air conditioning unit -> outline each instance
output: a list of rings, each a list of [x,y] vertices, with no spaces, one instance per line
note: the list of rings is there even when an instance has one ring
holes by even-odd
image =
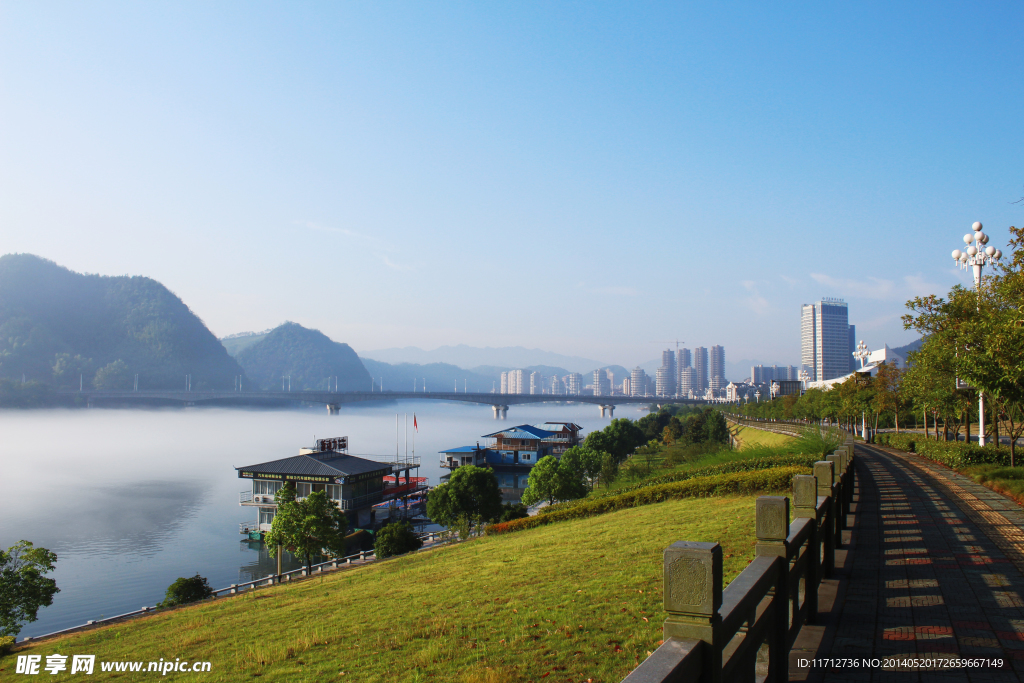
[[[264,501],[264,496],[260,495],[255,495],[253,500],[257,503],[263,503]]]

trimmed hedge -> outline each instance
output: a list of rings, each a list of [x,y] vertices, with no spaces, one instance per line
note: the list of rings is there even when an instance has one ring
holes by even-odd
[[[573,507],[580,504],[584,500],[591,501],[620,495],[657,485],[689,480],[693,478],[715,476],[732,473],[762,470],[786,466],[801,466],[813,469],[813,463],[823,459],[823,456],[802,454],[785,454],[783,455],[742,459],[720,464],[669,473],[649,478],[635,484],[618,489],[614,492],[592,495],[586,499],[567,501],[544,507],[538,513],[542,515]]]
[[[595,499],[584,499],[569,507],[564,507],[550,513],[491,525],[485,530],[489,536],[528,529],[559,521],[584,518],[624,509],[675,499],[733,494],[744,494],[789,489],[793,475],[809,473],[809,466],[788,466],[747,472],[739,472],[692,478],[683,481],[650,486],[626,493]]]
[[[954,469],[959,469],[973,465],[992,464],[1007,466],[1011,463],[1009,447],[993,444],[982,447],[975,443],[957,442],[952,441],[948,442],[927,439],[918,434],[877,433],[875,437],[877,443],[901,450],[916,453]]]

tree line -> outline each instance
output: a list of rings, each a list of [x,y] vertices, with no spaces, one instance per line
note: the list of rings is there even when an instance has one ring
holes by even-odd
[[[879,365],[875,376],[855,374],[827,391],[810,389],[801,396],[793,395],[737,408],[742,413],[751,416],[833,422],[852,429],[859,420],[867,418],[874,427],[924,427],[926,433],[936,438],[957,440],[962,431],[968,438],[972,422],[984,422],[988,434],[1010,437],[1011,464],[1015,462],[1015,442],[1024,432],[1024,240],[1024,229],[1010,226],[1012,257],[994,267],[993,274],[983,277],[978,288],[954,286],[945,298],[937,295],[919,296],[907,302],[908,313],[902,317],[905,329],[918,331],[924,336],[921,348],[908,354],[908,368],[900,369],[891,363]],[[979,392],[983,392],[986,400],[985,416],[979,415]]]

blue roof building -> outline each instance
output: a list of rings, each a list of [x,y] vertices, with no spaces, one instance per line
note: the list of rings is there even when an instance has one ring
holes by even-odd
[[[527,486],[530,469],[542,458],[548,455],[559,457],[569,448],[579,443],[581,427],[574,423],[548,422],[540,425],[520,425],[482,436],[482,438],[491,440],[487,446],[464,446],[441,451],[441,466],[451,470],[464,465],[487,466],[495,472],[504,500],[518,501]],[[443,476],[441,481],[447,481],[451,474]]]

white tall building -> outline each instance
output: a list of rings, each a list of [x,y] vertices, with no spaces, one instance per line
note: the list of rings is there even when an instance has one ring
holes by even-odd
[[[593,372],[593,390],[595,396],[606,396],[611,394],[611,384],[609,374],[611,374],[599,369]]]
[[[646,372],[638,366],[631,371],[630,384],[630,396],[644,396],[646,387]]]
[[[657,396],[674,396],[674,384],[671,369],[663,366],[656,369],[656,388],[655,392]]]
[[[631,396],[631,377],[627,377],[623,379],[622,386],[622,394],[625,396]]]
[[[680,375],[679,396],[686,398],[691,397],[696,394],[696,390],[695,386],[696,382],[696,373],[694,368],[687,366],[681,370]]]
[[[564,378],[566,390],[566,394],[571,395],[581,395],[583,386],[582,375],[579,373],[571,373]]]
[[[562,395],[564,392],[564,384],[561,379],[557,376],[553,376],[551,379],[550,388],[550,393],[553,395]]]
[[[853,349],[851,345],[851,327],[848,321],[848,306],[842,299],[823,298],[820,302],[802,305],[801,328],[801,365],[809,374],[813,381],[822,381],[832,379],[849,374],[851,365],[850,360]]]
[[[704,347],[696,347],[693,353],[693,360],[695,373],[695,377],[693,389],[695,395],[704,396],[705,391],[709,386],[708,361],[708,350]]]
[[[543,393],[543,387],[544,379],[540,372],[535,371],[530,373],[529,388],[529,392],[531,395]]]
[[[717,398],[723,393],[728,383],[725,377],[725,356],[724,347],[716,345],[710,349],[709,364],[709,386],[713,391]]]
[[[682,388],[682,373],[684,369],[691,366],[691,353],[689,349],[681,348],[676,350],[676,387],[678,396],[685,396],[686,392]]]
[[[509,393],[508,388],[508,378],[509,372],[501,372],[501,386],[500,393],[505,394]]]

